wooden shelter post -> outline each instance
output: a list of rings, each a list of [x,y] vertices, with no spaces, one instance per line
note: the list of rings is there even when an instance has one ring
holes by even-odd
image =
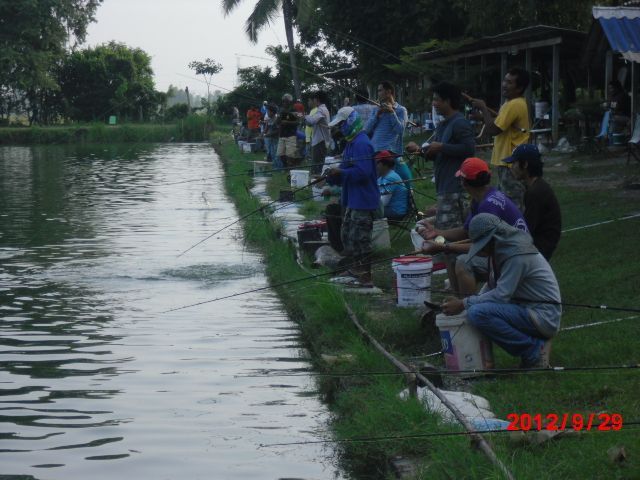
[[[559,126],[559,72],[560,67],[559,62],[559,45],[555,44],[552,48],[552,113],[552,136],[554,144],[558,142]]]

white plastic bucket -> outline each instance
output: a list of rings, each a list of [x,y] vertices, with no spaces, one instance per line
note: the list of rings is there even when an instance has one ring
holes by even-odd
[[[432,257],[406,256],[393,259],[392,264],[393,269],[396,274],[396,283],[397,305],[402,307],[415,306],[422,306],[424,301],[431,298],[430,291],[431,281],[432,261]]]
[[[245,153],[251,153],[252,148],[250,143],[246,143],[246,142],[242,144],[242,152]]]
[[[436,315],[436,326],[439,328],[446,368],[453,371],[474,369],[479,370],[494,368],[494,362],[491,342],[474,327],[468,323],[466,311],[458,315],[448,316],[441,314]],[[464,376],[473,376],[478,374],[469,373]]]
[[[309,170],[290,170],[291,182],[291,188],[300,188],[308,185],[309,181]]]
[[[381,250],[388,249],[391,247],[388,223],[386,218],[382,218],[373,222],[372,235],[372,246],[374,250]]]

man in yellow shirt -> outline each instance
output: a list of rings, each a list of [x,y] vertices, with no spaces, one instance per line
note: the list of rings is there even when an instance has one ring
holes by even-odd
[[[505,76],[502,83],[502,92],[506,100],[499,110],[497,117],[493,117],[485,102],[479,99],[472,99],[472,105],[480,110],[483,114],[485,126],[485,133],[494,136],[494,142],[491,160],[491,165],[497,170],[498,184],[499,189],[505,193],[522,210],[525,190],[523,184],[516,179],[511,171],[511,166],[502,160],[509,157],[516,147],[529,141],[530,120],[527,102],[523,95],[529,83],[529,75],[526,70],[519,68],[512,68]]]

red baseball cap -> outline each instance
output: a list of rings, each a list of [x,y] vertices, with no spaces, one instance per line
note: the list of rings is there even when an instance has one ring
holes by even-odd
[[[386,160],[390,160],[394,161],[396,156],[391,152],[387,150],[383,150],[375,154],[375,157],[374,157],[376,161]]]
[[[488,165],[485,161],[479,158],[475,157],[472,157],[465,159],[460,168],[455,174],[456,177],[462,177],[469,180],[473,180],[477,179],[478,174],[482,172],[490,172]]]

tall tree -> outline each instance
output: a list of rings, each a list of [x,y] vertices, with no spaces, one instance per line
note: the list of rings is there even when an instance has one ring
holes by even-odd
[[[147,117],[154,111],[160,101],[154,89],[153,72],[151,66],[151,57],[141,49],[129,47],[121,43],[111,42],[96,47],[77,51],[70,54],[60,69],[59,80],[63,96],[67,105],[67,113],[70,118],[83,121],[102,120],[113,114],[130,118]]]
[[[58,87],[55,77],[55,68],[65,53],[67,47],[84,41],[88,24],[93,21],[95,12],[102,0],[0,0],[0,93],[12,92],[22,98],[29,111],[29,121],[41,123],[49,120],[41,116],[43,103]]]
[[[196,75],[202,75],[207,86],[207,94],[206,103],[207,113],[211,115],[211,110],[210,87],[213,76],[222,70],[222,65],[210,58],[206,58],[205,61],[193,61],[188,64],[189,68],[195,71]]]
[[[246,33],[252,42],[257,42],[259,31],[270,24],[277,16],[281,11],[284,19],[285,31],[290,59],[291,72],[293,81],[296,98],[301,98],[301,88],[297,66],[297,61],[295,53],[295,47],[293,35],[293,29],[294,17],[296,10],[295,0],[257,0],[252,13],[246,21],[245,28]],[[230,14],[239,4],[241,0],[222,0],[222,7],[225,15]]]

